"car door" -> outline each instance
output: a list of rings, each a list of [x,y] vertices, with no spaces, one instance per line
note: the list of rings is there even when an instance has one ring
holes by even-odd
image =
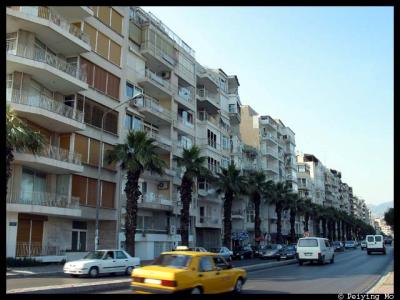
[[[116,257],[116,265],[115,267],[118,272],[125,272],[126,269],[129,265],[129,260],[127,256],[125,255],[123,251],[115,251]]]
[[[213,259],[215,265],[217,269],[216,276],[217,276],[220,283],[220,286],[217,288],[220,289],[220,292],[224,292],[232,290],[234,283],[233,284],[234,279],[234,275],[225,259],[220,255],[218,256],[214,256]]]
[[[326,258],[329,260],[332,259],[334,251],[333,249],[334,249],[333,247],[328,240],[325,240],[325,245],[327,249],[327,254]]]
[[[217,293],[221,291],[221,286],[222,282],[221,280],[220,271],[217,270],[211,255],[201,257],[199,263],[198,274],[199,280],[202,284],[204,293]]]
[[[115,272],[115,264],[116,262],[115,255],[114,251],[107,251],[101,263],[102,267],[101,266],[100,272],[105,273],[110,273]]]

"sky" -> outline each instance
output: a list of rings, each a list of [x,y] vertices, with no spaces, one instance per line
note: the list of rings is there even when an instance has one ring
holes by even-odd
[[[242,104],[249,105],[260,114],[278,118],[296,133],[296,151],[313,154],[327,167],[338,170],[342,173],[342,180],[352,186],[354,194],[372,204],[393,201],[394,197],[394,149],[393,40],[393,7],[141,7],[146,11],[150,11],[172,30],[194,50],[197,61],[204,66],[223,69],[228,75],[237,75],[240,83],[239,92]]]

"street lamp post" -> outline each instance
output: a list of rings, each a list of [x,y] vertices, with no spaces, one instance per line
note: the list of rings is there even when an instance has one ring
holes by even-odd
[[[103,157],[103,149],[102,145],[103,143],[104,121],[106,114],[114,110],[127,103],[137,99],[138,98],[143,96],[143,94],[141,93],[129,99],[106,111],[103,115],[101,121],[101,129],[99,145],[100,149],[99,150],[99,156],[98,169],[97,182],[96,203],[96,209],[95,242],[95,248],[96,252],[98,250],[99,242],[99,217],[100,195],[100,186],[101,168]]]

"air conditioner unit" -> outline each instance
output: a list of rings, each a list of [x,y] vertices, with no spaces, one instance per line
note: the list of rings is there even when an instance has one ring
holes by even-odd
[[[163,181],[158,184],[158,188],[159,190],[168,189],[169,187],[169,182],[167,181]]]
[[[171,235],[175,235],[176,233],[176,226],[174,225],[170,225],[169,232]]]
[[[165,71],[161,73],[162,78],[165,79],[170,79],[171,73],[172,72],[166,71]]]

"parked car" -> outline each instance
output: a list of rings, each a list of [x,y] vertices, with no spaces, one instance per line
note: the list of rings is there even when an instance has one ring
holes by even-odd
[[[64,265],[63,270],[65,274],[70,274],[73,278],[82,275],[88,275],[93,278],[98,277],[99,274],[110,273],[108,274],[117,273],[123,273],[130,275],[134,268],[140,266],[140,258],[136,257],[131,257],[125,250],[97,250],[89,253],[79,260],[67,262]]]
[[[241,259],[248,258],[254,258],[254,254],[252,249],[251,246],[247,245],[247,246],[237,248],[233,250],[233,258],[243,260]]]
[[[228,261],[232,261],[233,253],[234,252],[230,251],[227,247],[218,247],[214,248],[210,248],[209,251],[210,252],[218,254],[223,257],[224,257],[224,259]]]
[[[279,244],[272,244],[268,246],[267,247],[265,250],[263,250],[260,256],[261,259],[276,259],[280,260],[280,255],[281,255],[280,251],[282,250],[283,246]]]
[[[357,247],[357,245],[355,241],[353,240],[348,240],[350,241],[346,241],[345,244],[345,248],[348,249],[356,249]]]
[[[332,244],[333,248],[334,246],[334,251],[337,252],[345,251],[344,250],[344,246],[342,242],[338,241],[333,241]]]
[[[361,245],[360,243],[361,246],[361,250],[363,250],[367,248],[367,244],[366,240],[361,241]]]
[[[303,265],[304,262],[309,261],[310,263],[317,262],[320,264],[323,264],[328,261],[332,264],[334,261],[334,247],[332,247],[328,239],[324,238],[314,237],[308,237],[306,238],[300,238],[298,241],[296,254],[298,261],[299,265]]]
[[[222,256],[208,252],[178,251],[164,252],[158,257],[154,261],[151,265],[135,269],[132,273],[131,289],[136,293],[168,293],[187,292],[193,294],[201,294],[233,292],[240,293],[247,278],[247,274],[246,270],[238,268],[233,268],[231,264],[227,263]]]
[[[263,251],[267,249],[267,245],[257,245],[252,247],[254,253],[254,257],[260,257]]]
[[[392,245],[392,238],[390,237],[385,237],[384,239],[384,243],[390,245]]]
[[[385,255],[386,255],[386,250],[385,245],[383,241],[383,236],[381,235],[368,235],[366,236],[367,246],[367,254],[369,255],[373,252],[380,252]]]
[[[296,252],[297,246],[295,245],[290,245],[283,247],[280,251],[280,258],[278,259],[292,259],[296,258]]]

